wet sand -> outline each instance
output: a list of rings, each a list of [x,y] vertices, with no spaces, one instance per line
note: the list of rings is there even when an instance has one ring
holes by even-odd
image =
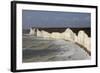
[[[23,63],[36,62],[41,62],[56,61],[60,61],[75,60],[85,60],[90,59],[90,56],[89,55],[83,48],[76,44],[72,42],[64,40],[59,40],[49,39],[37,37],[27,35],[26,37],[24,34],[23,39],[23,54],[22,52],[23,60],[22,59]]]

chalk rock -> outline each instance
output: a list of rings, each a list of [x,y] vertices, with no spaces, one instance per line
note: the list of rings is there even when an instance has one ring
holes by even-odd
[[[35,35],[35,28],[33,29],[34,28],[30,28],[30,30],[29,34],[31,35]]]
[[[68,28],[64,31],[66,32],[63,32],[63,35],[65,40],[74,41],[74,34],[72,30]]]
[[[87,37],[86,39],[85,37],[84,48],[85,46],[87,50],[90,51],[91,51],[91,38]]]
[[[42,35],[41,30],[40,32],[37,28],[37,37],[42,37]]]
[[[78,36],[78,41],[77,42],[82,45],[85,46],[85,42],[87,41],[88,35],[83,31],[79,31]]]
[[[78,38],[76,34],[74,32],[74,42],[77,42],[78,40]]]
[[[52,34],[51,32],[51,38],[57,39],[61,39],[61,33],[57,32],[53,32]]]
[[[81,31],[78,32],[78,41],[77,42],[82,45],[84,44],[84,36],[85,32],[81,30]]]
[[[65,33],[63,32],[64,33],[60,33],[60,35],[61,39],[65,39]]]
[[[50,38],[50,33],[47,32],[42,30],[41,33],[42,33],[42,37],[46,38]]]

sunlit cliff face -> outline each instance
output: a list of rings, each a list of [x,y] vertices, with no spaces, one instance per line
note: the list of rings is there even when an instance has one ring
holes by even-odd
[[[29,35],[38,36],[36,37],[50,38],[58,40],[57,39],[67,40],[73,42],[75,42],[83,46],[89,51],[91,50],[91,38],[89,37],[88,36],[84,31],[80,30],[78,33],[78,35],[75,34],[77,33],[75,33],[69,28],[67,28],[64,32],[60,33],[58,32],[54,32],[50,33],[43,30],[41,31],[37,30],[39,29],[31,28],[30,31]]]

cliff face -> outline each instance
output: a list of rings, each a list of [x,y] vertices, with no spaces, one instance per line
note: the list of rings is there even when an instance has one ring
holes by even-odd
[[[42,30],[41,31],[37,29],[37,31],[35,31],[35,27],[34,29],[30,29],[30,33],[28,34],[33,35],[38,34],[35,36],[40,37],[47,38],[58,39],[62,39],[70,41],[75,42],[83,46],[89,51],[91,50],[91,38],[89,37],[88,36],[83,30],[81,30],[77,33],[79,34],[77,36],[76,33],[75,33],[69,28],[68,28],[63,32],[62,33],[58,32],[54,32],[50,33],[46,31]]]
[[[31,27],[29,34],[31,35],[35,35],[35,27],[33,30]]]

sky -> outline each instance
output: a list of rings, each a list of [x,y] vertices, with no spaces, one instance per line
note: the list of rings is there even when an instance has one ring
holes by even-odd
[[[45,11],[31,10],[23,10],[22,13],[22,25],[23,29],[28,29],[32,27],[37,27],[42,28],[46,27],[44,28],[87,28],[91,26],[91,14],[89,13],[84,13],[80,12],[82,13],[78,12],[66,12],[52,11]]]

